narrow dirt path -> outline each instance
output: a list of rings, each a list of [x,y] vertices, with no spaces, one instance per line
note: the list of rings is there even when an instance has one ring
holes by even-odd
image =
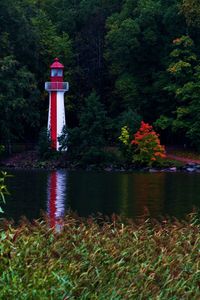
[[[167,158],[175,160],[186,163],[193,163],[200,164],[200,160],[187,158],[178,156],[171,154],[166,154]]]

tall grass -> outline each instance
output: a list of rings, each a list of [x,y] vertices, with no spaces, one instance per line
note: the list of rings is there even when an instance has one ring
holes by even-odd
[[[187,221],[171,221],[167,220],[160,222],[149,220],[133,223],[129,220],[125,223],[113,216],[112,222],[104,220],[96,220],[92,218],[83,220],[68,214],[64,222],[62,231],[58,233],[48,227],[48,221],[35,221],[33,225],[24,220],[17,228],[5,222],[0,232],[0,299],[43,299],[73,299],[115,300],[124,299],[158,299],[175,300],[186,299],[191,300],[200,299],[200,236],[199,232],[200,228],[198,217],[191,214]]]
[[[6,177],[8,177],[10,176],[6,174],[8,173],[6,172],[1,171],[0,174],[0,213],[3,213],[3,210],[1,206],[1,203],[4,203],[5,205],[5,195],[9,194],[7,188],[6,184],[5,186],[5,181]]]

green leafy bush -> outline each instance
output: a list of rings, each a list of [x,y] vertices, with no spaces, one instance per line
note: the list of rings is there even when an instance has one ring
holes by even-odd
[[[134,148],[132,144],[131,143],[131,138],[130,131],[128,126],[123,126],[121,129],[121,133],[119,137],[118,138],[120,142],[119,147],[120,145],[120,149],[126,162],[128,163],[132,162],[133,150]]]

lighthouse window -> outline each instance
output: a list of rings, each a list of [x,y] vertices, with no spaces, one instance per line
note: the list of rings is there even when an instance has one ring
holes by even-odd
[[[51,72],[51,76],[54,77],[58,77],[56,76],[61,77],[63,76],[63,71],[60,69],[52,69]]]

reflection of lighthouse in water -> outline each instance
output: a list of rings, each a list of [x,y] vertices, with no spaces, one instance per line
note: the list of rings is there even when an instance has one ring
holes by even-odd
[[[67,173],[64,171],[60,170],[58,171],[52,171],[49,176],[48,183],[48,193],[47,191],[48,199],[48,213],[50,221],[50,226],[55,229],[59,231],[59,230],[61,226],[63,216],[64,218],[65,210],[66,189],[67,179]]]

